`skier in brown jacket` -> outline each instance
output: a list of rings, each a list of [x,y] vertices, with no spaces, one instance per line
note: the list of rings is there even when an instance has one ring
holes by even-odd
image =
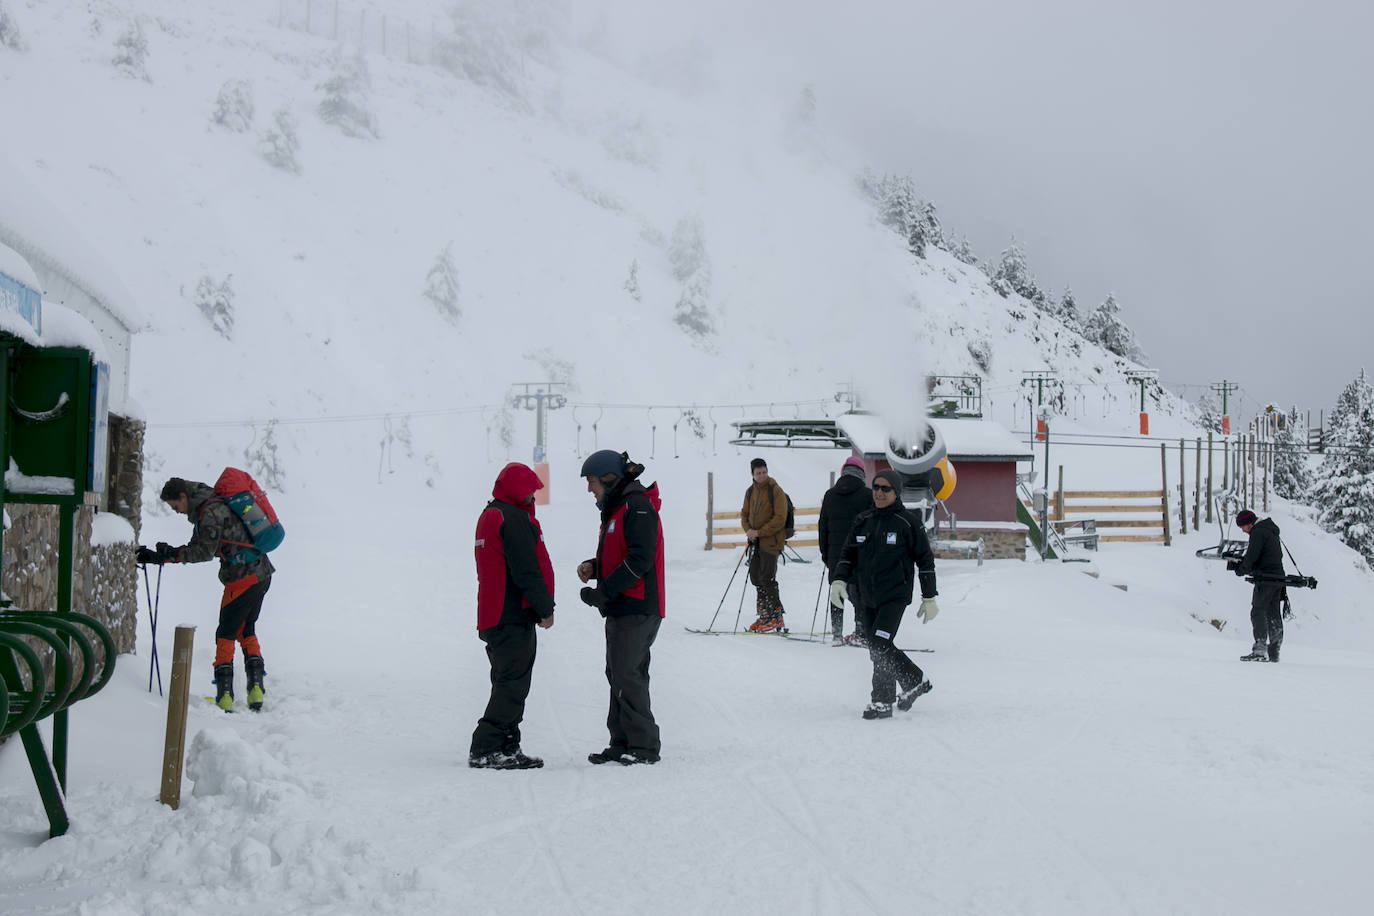
[[[784,630],[784,612],[776,576],[778,560],[785,543],[784,530],[788,505],[787,495],[769,475],[766,463],[762,458],[754,458],[750,465],[753,482],[745,493],[740,515],[741,524],[749,544],[749,576],[757,591],[756,603],[758,619],[747,628],[759,634]]]

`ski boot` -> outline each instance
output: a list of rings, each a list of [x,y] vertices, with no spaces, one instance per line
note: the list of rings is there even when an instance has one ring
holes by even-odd
[[[897,709],[904,711],[910,710],[916,699],[933,689],[933,685],[928,679],[923,677],[920,682],[909,690],[901,691],[896,702]]]
[[[1269,662],[1268,646],[1263,642],[1254,642],[1254,644],[1250,653],[1239,658],[1243,661],[1248,661]]]
[[[233,666],[231,662],[214,666],[214,680],[216,687],[215,705],[226,712],[232,712],[234,699],[233,690]]]
[[[863,711],[862,717],[867,720],[876,719],[891,718],[893,714],[893,706],[891,703],[879,702],[870,702]]]
[[[785,629],[784,620],[781,614],[776,614],[761,618],[748,628],[751,632],[758,633],[766,633],[781,632]]]
[[[263,682],[265,674],[264,662],[261,656],[253,655],[247,655],[244,660],[247,679],[247,699],[250,710],[257,712],[261,711],[264,698]]]

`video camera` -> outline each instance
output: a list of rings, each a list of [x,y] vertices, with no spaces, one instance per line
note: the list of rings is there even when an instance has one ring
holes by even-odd
[[[1306,588],[1317,589],[1318,582],[1316,578],[1297,574],[1290,574],[1283,576],[1275,576],[1256,573],[1246,575],[1246,581],[1254,583],[1261,582],[1277,582],[1291,588]],[[1240,560],[1227,560],[1226,566],[1228,571],[1235,572],[1239,570]]]

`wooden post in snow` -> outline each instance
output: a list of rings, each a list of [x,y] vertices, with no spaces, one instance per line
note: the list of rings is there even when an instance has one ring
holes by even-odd
[[[713,547],[713,472],[708,471],[707,476],[706,492],[707,496],[706,509],[706,537],[705,550],[710,551]]]
[[[1164,541],[1165,546],[1171,546],[1172,541],[1169,524],[1168,489],[1167,476],[1167,447],[1166,443],[1161,443],[1162,504],[1162,522]]]
[[[1193,518],[1194,530],[1200,529],[1201,521],[1202,478],[1201,469],[1201,438],[1197,437],[1195,444],[1195,500]]]
[[[1056,495],[1055,510],[1055,517],[1057,521],[1064,522],[1064,499],[1063,476],[1063,465],[1058,465],[1058,486]]]
[[[168,695],[168,706],[160,801],[175,810],[179,807],[185,750],[184,746],[188,706],[191,661],[195,626],[176,626],[174,635],[173,662]]]
[[[1213,498],[1213,440],[1212,433],[1209,429],[1208,438],[1208,448],[1207,452],[1208,460],[1207,487],[1206,510],[1206,521],[1210,524],[1213,520],[1212,516]]]
[[[1186,459],[1185,440],[1180,438],[1180,476],[1179,480],[1180,494],[1179,506],[1180,514],[1180,534],[1187,534],[1187,522],[1186,477]]]

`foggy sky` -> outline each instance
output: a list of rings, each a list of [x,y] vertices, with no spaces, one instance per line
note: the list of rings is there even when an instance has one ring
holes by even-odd
[[[623,35],[635,35],[647,55],[666,34],[705,50],[721,79],[716,91],[786,93],[813,84],[821,123],[844,136],[874,170],[910,174],[924,197],[936,202],[946,226],[967,236],[981,259],[995,259],[1015,234],[1043,288],[1056,298],[1070,285],[1082,311],[1093,308],[1111,291],[1165,384],[1191,398],[1224,378],[1240,384],[1230,413],[1249,416],[1264,402],[1327,410],[1363,365],[1374,370],[1369,294],[1363,275],[1373,240],[1374,180],[1371,176],[1374,4],[1355,2],[1103,2],[1096,0],[823,3],[807,0],[745,4],[700,0],[692,5],[602,3]]]

